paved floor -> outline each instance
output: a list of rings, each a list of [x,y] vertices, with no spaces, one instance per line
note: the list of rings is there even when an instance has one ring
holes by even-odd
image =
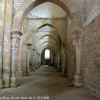
[[[86,89],[82,88],[78,88],[70,87],[71,82],[72,84],[71,80],[67,79],[67,78],[62,76],[61,73],[55,71],[55,69],[53,67],[43,66],[37,70],[34,72],[33,72],[31,76],[24,77],[20,78],[19,79],[21,85],[20,86],[15,88],[11,88],[0,90],[0,100],[99,100],[94,97],[89,94],[91,93],[88,93]]]

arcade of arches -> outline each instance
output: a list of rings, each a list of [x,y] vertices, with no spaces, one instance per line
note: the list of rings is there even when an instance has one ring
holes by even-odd
[[[7,93],[9,96],[13,95],[13,90],[17,91],[17,89],[23,92],[22,86],[24,86],[26,81],[30,83],[30,85],[26,85],[27,91],[31,94],[27,95],[34,96],[34,93],[38,91],[38,95],[44,92],[44,95],[46,95],[44,91],[45,82],[51,86],[47,87],[49,92],[45,92],[49,95],[49,93],[54,93],[49,90],[55,88],[57,93],[53,96],[52,100],[58,100],[57,97],[61,100],[73,100],[73,98],[76,100],[95,100],[100,99],[100,27],[100,0],[0,0],[0,97]],[[37,86],[35,83],[32,85],[32,82],[35,82],[38,78]],[[14,92],[14,96],[19,96],[18,93]],[[45,77],[43,84],[41,81],[44,77]],[[59,98],[62,93],[63,98],[61,99]],[[52,86],[52,82],[55,82],[55,85]],[[77,94],[75,98],[74,93]],[[42,86],[39,89],[38,86]],[[14,87],[14,89],[8,87]],[[10,92],[8,91],[12,91],[12,95]],[[48,77],[48,81],[45,81],[47,79]],[[80,94],[83,93],[83,96]],[[37,87],[39,91],[36,89]],[[24,97],[27,93],[25,95],[23,94]]]

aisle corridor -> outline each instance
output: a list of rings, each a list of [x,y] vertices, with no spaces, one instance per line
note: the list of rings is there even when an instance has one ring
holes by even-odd
[[[67,78],[62,76],[61,73],[57,72],[53,67],[49,66],[42,66],[34,72],[30,73],[32,74],[31,76],[27,76],[19,78],[20,86],[16,88],[11,88],[0,90],[0,96],[2,99],[2,96],[10,97],[12,96],[17,97],[21,97],[21,96],[25,97],[29,97],[32,96],[30,97],[43,96],[41,97],[47,96],[51,99],[48,100],[98,100],[97,99],[91,96],[90,95],[84,88],[80,88],[70,87],[70,86],[72,82],[71,80],[67,79]],[[21,100],[36,100],[34,99],[19,99]],[[6,100],[11,100],[9,99],[3,99]],[[36,99],[39,100],[43,100],[41,99]],[[14,99],[17,100],[18,100],[18,99]],[[45,99],[47,100],[49,99]]]

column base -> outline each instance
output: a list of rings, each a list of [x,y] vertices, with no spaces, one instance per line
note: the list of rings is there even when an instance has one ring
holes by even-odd
[[[17,71],[17,76],[22,77],[23,76],[23,72],[21,71]]]
[[[30,76],[31,75],[30,70],[27,70],[26,76]]]
[[[5,88],[9,88],[10,86],[10,73],[3,73],[3,77],[4,85]]]
[[[68,71],[64,70],[62,73],[63,76],[66,76],[66,72]]]
[[[78,75],[76,75],[75,74],[73,83],[76,88],[79,88],[83,86],[82,81],[82,77]]]
[[[35,67],[35,69],[38,69],[38,67]]]
[[[35,71],[35,67],[33,67],[33,71]]]
[[[23,76],[26,76],[27,75],[26,70],[23,70]]]
[[[11,79],[6,79],[4,87],[7,88],[11,87],[10,86],[10,81],[9,80]]]
[[[61,71],[60,66],[58,69],[57,67],[57,71],[60,72]]]
[[[30,68],[31,72],[34,71],[36,70],[34,69],[36,68],[32,67]]]
[[[11,87],[17,87],[19,85],[17,77],[11,77]]]
[[[4,87],[4,83],[3,79],[0,79],[0,89],[3,89]]]
[[[31,74],[30,73],[30,69],[29,71],[27,70],[28,71],[23,71],[23,76],[30,76]]]

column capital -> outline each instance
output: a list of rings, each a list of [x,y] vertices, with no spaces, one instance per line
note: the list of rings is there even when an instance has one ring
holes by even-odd
[[[36,50],[37,49],[33,49],[34,53]]]
[[[16,38],[20,39],[20,38],[22,34],[22,33],[18,31],[14,31],[10,34],[12,34],[12,38]]]
[[[27,49],[31,49],[32,44],[31,43],[27,43],[26,45]]]
[[[81,45],[81,43],[82,35],[80,30],[76,30],[72,33],[73,45],[80,47]]]
[[[75,29],[73,33],[72,34],[72,39],[77,39],[81,38],[81,31],[76,29]]]
[[[29,47],[33,45],[31,43],[27,43],[27,44],[25,45]]]
[[[38,52],[35,53],[38,55],[40,55],[40,53]]]
[[[33,57],[34,55],[34,54],[36,50],[37,49],[32,49],[33,51]]]

